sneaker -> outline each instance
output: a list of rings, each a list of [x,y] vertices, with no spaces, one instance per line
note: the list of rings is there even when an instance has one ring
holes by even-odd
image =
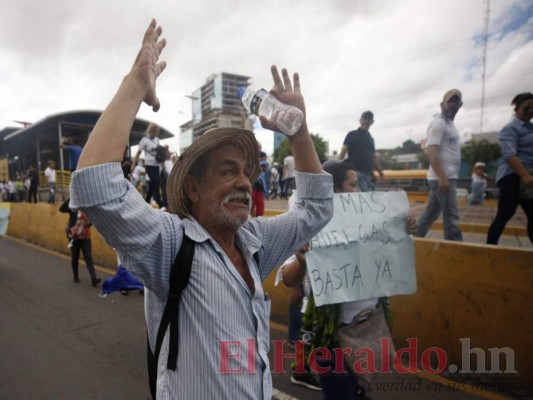
[[[304,386],[312,390],[321,391],[322,387],[319,379],[310,373],[306,374],[297,374],[293,373],[290,380],[294,384]]]
[[[99,278],[95,278],[97,279],[92,279],[92,286],[95,287],[101,282],[101,279]]]

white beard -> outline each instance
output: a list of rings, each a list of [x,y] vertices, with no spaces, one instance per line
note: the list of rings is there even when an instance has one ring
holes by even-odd
[[[252,203],[251,197],[249,193],[245,191],[234,192],[224,197],[218,205],[209,208],[209,214],[212,219],[218,223],[216,224],[235,232],[249,220]],[[248,212],[245,218],[233,215],[226,209],[225,205],[232,200],[240,200],[245,199],[248,203]]]

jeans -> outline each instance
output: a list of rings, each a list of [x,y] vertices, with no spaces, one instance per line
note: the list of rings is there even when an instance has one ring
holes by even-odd
[[[272,198],[276,198],[278,194],[278,188],[279,184],[278,181],[273,181],[271,184],[271,188],[270,195]]]
[[[487,244],[498,244],[499,239],[507,223],[513,216],[519,204],[521,205],[528,219],[527,230],[530,241],[533,243],[533,199],[520,199],[520,179],[519,175],[513,173],[504,177],[497,182],[499,189],[499,196],[497,214],[489,229],[487,239]]]
[[[90,239],[75,239],[72,241],[71,254],[71,264],[74,278],[78,278],[78,266],[80,253],[80,249],[83,254],[84,259],[90,276],[91,276],[92,281],[96,281],[96,276],[94,267],[94,263],[92,258],[91,241]]]
[[[145,166],[146,172],[150,178],[148,191],[145,199],[149,204],[152,196],[161,209],[164,205],[160,196],[160,177],[159,166]]]
[[[283,197],[287,199],[292,195],[292,192],[295,188],[296,190],[295,183],[295,179],[294,177],[292,178],[286,178],[284,182],[284,186],[282,198]]]
[[[49,193],[48,204],[54,204],[55,202],[56,187],[56,183],[54,181],[53,183],[49,183]]]
[[[456,195],[457,185],[457,179],[449,179],[449,188],[447,192],[439,192],[439,180],[428,180],[428,184],[430,188],[428,201],[426,209],[422,215],[418,218],[417,225],[418,225],[415,236],[420,237],[425,237],[434,221],[443,213],[444,237],[447,240],[462,241],[463,239],[459,226],[459,214]]]
[[[472,191],[471,195],[468,198],[468,203],[469,205],[476,204],[483,205],[484,197],[484,191],[486,186],[486,182],[481,181],[479,182],[473,182],[471,187]]]
[[[356,171],[358,176],[359,187],[361,191],[362,192],[366,192],[373,191],[374,187],[373,183],[369,174],[364,173],[360,171]]]

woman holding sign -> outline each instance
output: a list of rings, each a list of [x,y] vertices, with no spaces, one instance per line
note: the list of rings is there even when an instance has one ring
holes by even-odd
[[[295,287],[303,284],[309,297],[302,321],[302,331],[307,336],[306,341],[310,344],[310,348],[306,348],[306,352],[319,348],[325,348],[331,350],[339,347],[339,328],[346,326],[365,313],[365,310],[375,310],[380,307],[378,298],[328,305],[316,307],[310,288],[309,277],[306,272],[306,265],[305,254],[310,246],[305,245],[279,269],[277,280],[282,280],[287,287]],[[342,370],[336,365],[334,353],[330,352],[333,356],[328,360],[320,360],[320,367],[325,367],[336,372],[319,374],[325,400],[347,400],[367,398],[362,387],[357,384],[357,378],[347,367],[345,362]],[[334,193],[349,193],[360,192],[358,175],[351,165],[347,163],[330,161],[323,165],[323,169],[333,176],[334,188]],[[409,215],[406,228],[408,234],[414,234],[416,227],[416,220]]]

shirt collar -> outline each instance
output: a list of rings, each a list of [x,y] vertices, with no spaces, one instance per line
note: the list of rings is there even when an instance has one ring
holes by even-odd
[[[198,243],[210,240],[216,245],[216,249],[220,247],[207,231],[190,213],[182,222],[184,228],[184,232],[189,238]],[[239,244],[242,251],[249,254],[253,254],[260,250],[261,244],[262,244],[260,240],[247,229],[248,222],[238,230],[236,235],[237,243]]]
[[[533,127],[533,123],[532,125],[531,121],[524,121],[520,120],[518,121],[522,122],[522,126],[525,127],[531,127],[529,128]]]

